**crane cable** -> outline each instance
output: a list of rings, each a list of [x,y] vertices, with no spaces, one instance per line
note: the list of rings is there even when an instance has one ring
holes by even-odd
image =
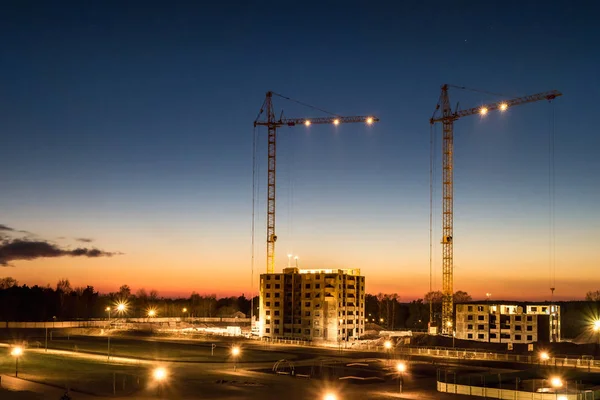
[[[500,97],[505,97],[503,98],[510,97],[518,97],[515,95],[508,95],[491,92],[478,89],[471,88],[463,86],[448,84],[448,87],[452,87],[458,89],[467,91],[471,91],[477,93],[485,94]]]
[[[290,137],[289,142],[290,152],[289,156],[290,162],[288,165],[287,173],[287,184],[288,182],[287,191],[287,237],[289,238],[288,247],[288,265],[290,262],[290,257],[293,253],[293,229],[294,221],[293,216],[294,214],[293,210],[294,206],[294,177],[295,163],[294,159],[295,151],[294,153],[295,145],[290,141],[294,140]]]
[[[293,254],[294,248],[294,200],[294,188],[295,178],[294,174],[295,168],[295,146],[292,145],[291,148],[290,163],[289,180],[289,208],[288,206],[289,214],[289,227],[290,249],[290,253],[288,254]]]
[[[429,291],[430,297],[433,290],[433,196],[434,164],[434,134],[435,124],[430,124],[430,150],[429,173],[429,275]],[[430,327],[433,323],[433,305],[430,298],[429,305],[430,313],[429,317]]]
[[[339,115],[328,111],[323,109],[300,101],[280,94],[273,92],[272,92],[274,96],[275,95],[286,100],[294,102],[298,104],[318,111],[334,116],[339,117]]]
[[[252,160],[252,209],[251,234],[251,287],[250,285],[251,293],[251,310],[250,314],[251,320],[251,329],[252,327],[254,307],[253,301],[254,299],[254,280],[255,258],[255,224],[256,220],[255,216],[256,206],[256,190],[257,184],[256,179],[257,173],[256,175],[257,162],[256,164],[257,140],[257,130],[255,125],[253,132],[253,141],[252,145],[253,149]]]
[[[551,290],[553,294],[555,288],[556,276],[556,248],[555,215],[555,118],[555,107],[554,103],[551,103],[552,111],[552,126],[550,131],[549,144],[549,213],[549,269]]]

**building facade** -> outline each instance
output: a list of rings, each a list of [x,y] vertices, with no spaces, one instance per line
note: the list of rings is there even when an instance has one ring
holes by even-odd
[[[548,304],[496,304],[490,302],[475,304],[456,304],[455,336],[460,339],[499,343],[518,343],[553,342],[560,341],[560,306]]]
[[[264,274],[260,275],[260,299],[259,326],[260,336],[268,338],[284,338],[317,341],[337,342],[357,339],[364,334],[365,324],[364,312],[365,306],[365,277],[360,275],[360,269],[333,269],[301,270],[297,268],[285,268],[282,273]]]

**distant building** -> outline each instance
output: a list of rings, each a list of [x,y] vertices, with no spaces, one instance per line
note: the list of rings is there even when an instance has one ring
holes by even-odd
[[[260,302],[259,325],[260,337],[336,342],[355,339],[364,334],[365,324],[364,314],[365,300],[365,277],[360,275],[360,269],[333,269],[301,270],[297,268],[285,268],[282,273],[264,274],[260,275]]]
[[[229,315],[226,316],[229,318],[244,318],[248,317],[244,313],[240,311],[237,311]]]
[[[546,342],[560,342],[560,306],[551,304],[510,304],[485,302],[479,303],[456,304],[456,311],[455,332],[456,338],[483,342],[502,343],[523,343]]]

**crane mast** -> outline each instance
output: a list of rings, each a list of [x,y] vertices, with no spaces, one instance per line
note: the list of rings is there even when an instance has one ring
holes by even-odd
[[[267,255],[266,259],[267,269],[267,273],[274,273],[275,269],[275,245],[277,238],[275,231],[276,201],[276,154],[277,128],[284,126],[292,127],[299,125],[309,126],[315,124],[329,124],[338,125],[344,123],[365,123],[369,125],[379,121],[378,117],[370,116],[358,116],[344,117],[340,116],[309,118],[282,118],[276,119],[273,104],[272,98],[275,93],[271,91],[266,93],[266,98],[260,111],[259,116],[266,111],[266,121],[255,120],[254,127],[261,126],[266,126],[268,131],[268,168],[267,191],[267,225],[266,229],[267,237]]]
[[[462,117],[478,114],[485,116],[488,112],[497,110],[504,111],[511,107],[543,100],[550,101],[563,94],[555,90],[516,98],[510,100],[502,101],[468,109],[452,111],[448,92],[449,84],[442,85],[440,99],[433,116],[430,120],[430,124],[441,122],[443,126],[442,165],[443,170],[442,175],[442,273],[442,334],[449,335],[453,334],[453,248],[453,173],[454,161],[453,130],[454,122]],[[441,117],[434,116],[441,107],[442,113]]]
[[[453,198],[453,125],[454,119],[450,118],[451,114],[451,108],[448,93],[446,85],[442,90],[442,112],[445,118],[443,122],[443,173],[442,179],[443,183],[442,220],[442,271],[443,275],[442,296],[442,330],[451,330],[453,310]]]

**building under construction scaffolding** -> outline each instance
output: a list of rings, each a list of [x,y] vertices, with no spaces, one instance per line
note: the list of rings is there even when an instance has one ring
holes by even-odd
[[[456,338],[461,339],[498,343],[523,343],[546,342],[560,342],[560,306],[553,304],[514,303],[502,302],[486,302],[484,303],[469,303],[456,305],[456,313],[455,334]]]
[[[297,268],[285,268],[282,273],[260,274],[260,304],[259,331],[261,337],[294,339],[316,341],[338,342],[354,340],[364,334],[365,324],[364,314],[365,306],[365,277],[360,275],[360,269],[331,269],[301,270]]]

